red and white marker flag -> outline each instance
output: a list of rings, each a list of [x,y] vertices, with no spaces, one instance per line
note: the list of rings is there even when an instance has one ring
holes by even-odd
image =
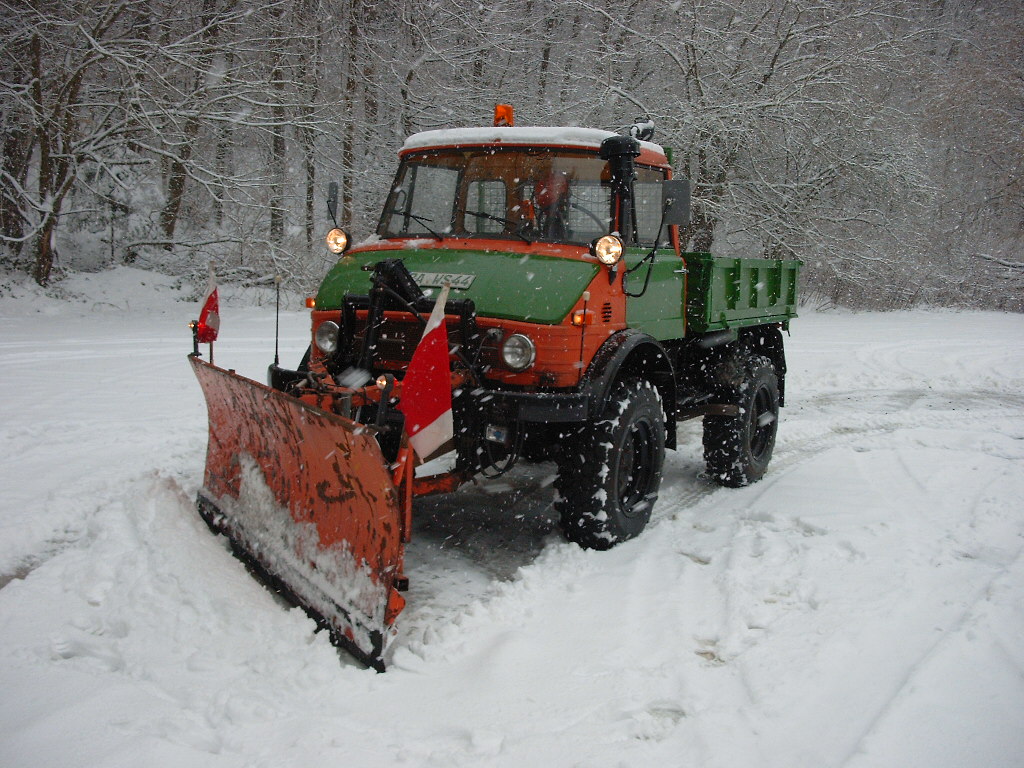
[[[410,444],[421,461],[425,461],[440,453],[454,438],[451,392],[449,350],[444,308],[448,297],[450,286],[446,284],[438,297],[403,380],[401,401],[397,407],[405,416],[405,428]]]
[[[208,277],[207,290],[197,324],[196,332],[198,343],[211,343],[216,341],[220,325],[218,288],[215,281],[213,266],[211,263]]]

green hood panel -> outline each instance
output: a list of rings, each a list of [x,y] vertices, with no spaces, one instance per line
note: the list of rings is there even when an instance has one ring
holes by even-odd
[[[411,273],[427,273],[426,287],[432,282],[439,286],[443,275],[450,275],[453,286],[451,298],[472,298],[479,316],[547,324],[559,324],[573,308],[598,271],[596,264],[563,257],[495,251],[424,249],[420,250],[381,250],[354,254],[339,261],[323,279],[316,301],[317,307],[323,309],[340,308],[345,294],[368,295],[371,286],[369,274],[361,266],[390,258],[401,258]]]

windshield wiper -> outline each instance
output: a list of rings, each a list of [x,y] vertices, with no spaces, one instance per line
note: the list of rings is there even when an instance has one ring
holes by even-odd
[[[516,222],[506,218],[483,212],[473,211],[467,209],[463,213],[470,215],[506,224],[512,228],[512,232],[530,245],[533,241],[526,236],[523,231],[525,224],[524,222]]]
[[[425,227],[429,233],[439,241],[443,241],[444,237],[429,226],[432,220],[409,212],[401,211],[394,208],[384,210],[386,214],[399,215],[413,220]]]

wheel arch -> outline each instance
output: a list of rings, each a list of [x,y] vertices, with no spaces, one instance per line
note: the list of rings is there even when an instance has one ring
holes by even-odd
[[[580,389],[588,395],[591,413],[601,413],[616,383],[627,378],[635,378],[649,381],[659,393],[666,416],[666,447],[672,449],[676,448],[676,379],[671,357],[662,344],[652,337],[636,329],[627,329],[608,338],[595,355],[583,378]]]

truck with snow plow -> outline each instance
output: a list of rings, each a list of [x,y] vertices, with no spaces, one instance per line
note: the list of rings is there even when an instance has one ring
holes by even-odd
[[[198,509],[211,528],[228,536],[237,555],[329,630],[334,642],[379,671],[409,584],[402,567],[418,496],[452,492],[473,479],[500,476],[519,462],[552,461],[557,469],[555,507],[565,536],[585,548],[606,549],[642,533],[658,496],[665,450],[676,448],[678,422],[702,417],[704,457],[710,481],[735,488],[759,480],[768,468],[785,393],[784,332],[795,315],[799,262],[683,252],[679,232],[689,221],[689,186],[673,176],[666,152],[637,129],[625,135],[597,129],[516,127],[496,118],[494,127],[427,131],[407,138],[375,235],[354,248],[339,227],[327,234],[328,248],[339,256],[311,302],[311,347],[294,370],[270,365],[267,386],[214,366],[195,351],[189,358],[207,399],[210,441]],[[442,354],[426,362],[424,349],[436,331],[442,331]],[[437,474],[424,474],[425,462],[446,451],[449,461]],[[419,431],[440,433],[438,440],[416,442]],[[327,206],[334,217],[337,193],[330,192]]]

